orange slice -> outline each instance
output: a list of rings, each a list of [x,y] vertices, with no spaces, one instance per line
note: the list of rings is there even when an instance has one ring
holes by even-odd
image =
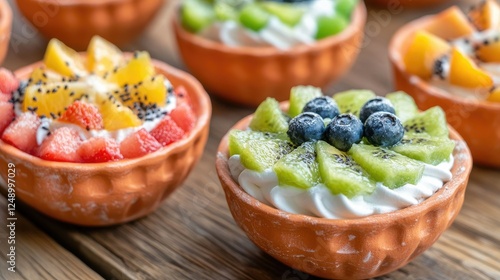
[[[120,66],[123,61],[123,55],[121,51],[116,46],[99,36],[94,36],[90,42],[87,51],[87,67],[89,71],[101,76],[107,72],[111,72],[116,67]]]
[[[474,61],[459,50],[455,48],[453,48],[450,60],[450,68],[449,79],[450,83],[459,86],[467,88],[489,88],[493,86],[493,80],[491,76],[486,72],[482,70],[476,65]]]
[[[111,131],[132,127],[141,126],[141,120],[134,113],[131,109],[112,98],[106,100],[99,102],[99,107],[104,123],[104,129]]]
[[[56,82],[62,82],[63,80],[63,76],[53,71],[51,71],[42,67],[37,67],[39,68],[34,69],[30,76],[30,85],[33,84],[40,84]]]
[[[112,72],[109,77],[107,77],[108,80],[117,84],[120,86],[128,85],[129,86],[133,86],[144,80],[149,77],[153,76],[155,71],[150,58],[149,54],[146,52],[136,52],[131,60],[130,60],[123,66]]]
[[[83,76],[87,74],[87,72],[81,57],[77,52],[63,44],[62,42],[56,39],[51,39],[46,50],[44,58],[44,62],[47,68],[51,69],[64,76],[73,77],[79,77]]]
[[[427,26],[426,26],[425,30],[433,34],[446,40],[450,40],[469,35],[476,31],[475,30],[471,23],[468,20],[465,14],[457,7],[453,6],[435,16],[434,21]]]
[[[407,72],[418,76],[422,78],[427,79],[431,77],[433,73],[433,67],[434,63],[437,59],[450,51],[451,47],[447,42],[436,36],[426,31],[418,31],[415,35],[411,44],[405,54],[404,59]]]

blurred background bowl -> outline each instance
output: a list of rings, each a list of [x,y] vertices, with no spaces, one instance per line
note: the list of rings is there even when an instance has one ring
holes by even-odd
[[[159,10],[165,0],[16,0],[19,9],[26,19],[47,38],[58,38],[69,46],[77,50],[85,50],[91,38],[95,35],[99,35],[118,46],[122,46],[128,43],[138,36],[145,28]]]
[[[189,32],[183,28],[177,14],[174,18],[173,23],[178,48],[183,61],[189,71],[202,83],[209,93],[231,102],[248,106],[257,106],[267,97],[273,97],[280,101],[288,99],[292,87],[298,85],[311,85],[324,88],[337,79],[349,69],[355,60],[361,48],[366,18],[366,8],[361,1],[354,11],[350,25],[341,33],[318,41],[311,45],[300,45],[284,51],[271,47],[230,47],[218,42],[210,40]]]
[[[365,1],[368,5],[373,4],[382,7],[389,7],[395,5],[400,6],[406,8],[424,8],[441,5],[442,4],[448,2],[450,2],[450,0],[365,0]]]
[[[9,46],[9,42],[11,34],[12,20],[13,20],[12,15],[12,11],[7,0],[0,0],[0,65],[4,60]]]
[[[499,103],[463,98],[449,92],[445,92],[432,86],[426,81],[416,76],[406,72],[403,59],[403,55],[415,32],[420,30],[424,30],[433,23],[435,16],[427,16],[411,22],[403,26],[395,33],[389,47],[389,57],[393,68],[395,88],[406,92],[414,98],[419,108],[424,110],[434,106],[439,106],[443,108],[446,114],[447,119],[454,128],[460,133],[467,143],[472,153],[474,163],[484,165],[500,168],[500,105]]]

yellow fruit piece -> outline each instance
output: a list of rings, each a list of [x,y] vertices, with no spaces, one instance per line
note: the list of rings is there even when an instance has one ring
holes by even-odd
[[[78,82],[69,84],[60,82],[62,83],[52,83],[45,85],[31,85],[26,88],[22,109],[24,111],[30,111],[35,112],[40,116],[47,116],[45,117],[56,119],[65,112],[66,108],[77,99],[84,100],[91,103],[94,101],[95,95],[90,90],[87,84]]]
[[[500,87],[495,87],[497,88],[493,88],[493,89],[490,93],[490,94],[487,99],[489,101],[496,102],[500,102]]]
[[[450,51],[451,47],[446,41],[425,31],[420,31],[416,33],[414,38],[404,56],[404,60],[407,72],[418,76],[422,78],[427,79],[431,77],[433,73],[433,67],[434,63],[437,59]]]
[[[123,61],[123,55],[119,48],[114,45],[106,40],[99,36],[94,36],[91,40],[87,49],[87,66],[89,71],[101,76],[107,72],[112,72],[114,68],[120,66]]]
[[[100,107],[100,111],[104,122],[104,129],[111,131],[132,127],[141,126],[141,121],[134,113],[131,109],[121,104],[113,98],[99,103]]]
[[[490,75],[486,72],[477,67],[473,60],[457,49],[453,48],[450,60],[450,70],[449,79],[450,83],[458,86],[477,89],[478,88],[489,88],[493,86],[493,80]]]
[[[470,35],[475,32],[475,28],[472,25],[468,20],[465,14],[457,7],[453,6],[435,16],[434,20],[430,24],[425,27],[425,30],[433,34],[446,40],[450,40],[465,36]]]
[[[53,71],[51,71],[42,67],[39,67],[34,69],[30,76],[30,85],[33,84],[41,84],[48,83],[59,82],[63,81],[63,76]]]
[[[140,82],[134,86],[128,86],[122,90],[113,92],[115,98],[121,102],[126,106],[134,109],[134,103],[136,103],[148,105],[155,104],[159,107],[163,107],[166,103],[167,97],[167,89],[164,83],[164,76],[160,75],[155,76],[146,78],[144,81]]]
[[[488,62],[500,62],[500,40],[497,39],[499,38],[495,38],[495,40],[491,41],[487,44],[485,44],[479,45],[476,51],[476,55],[481,61]]]
[[[470,20],[479,31],[483,31],[489,29],[496,29],[500,27],[500,5],[494,0],[488,0],[481,2],[467,13]]]
[[[144,80],[149,77],[154,76],[155,70],[150,59],[149,53],[145,52],[136,52],[133,58],[128,61],[125,65],[117,69],[117,71],[110,74],[107,78],[110,81],[116,83],[120,86],[128,85],[129,86],[133,86]]]
[[[51,69],[55,71],[64,76],[75,77],[79,76],[80,77],[86,75],[87,73],[83,63],[82,58],[77,52],[63,44],[62,42],[56,39],[51,39],[48,45],[44,58],[44,62],[47,68]]]

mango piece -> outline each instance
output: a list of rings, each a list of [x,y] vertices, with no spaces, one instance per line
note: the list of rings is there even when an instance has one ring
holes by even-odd
[[[404,57],[404,61],[407,71],[422,78],[427,79],[431,77],[433,73],[433,67],[435,60],[442,56],[450,51],[451,47],[448,43],[440,38],[425,31],[418,31],[415,36]]]
[[[441,38],[446,40],[450,40],[466,36],[471,35],[475,30],[474,26],[470,23],[465,14],[457,7],[453,6],[437,15],[431,23],[425,27],[425,30]]]
[[[500,102],[500,87],[495,87],[497,88],[493,88],[489,95],[487,99],[489,101],[496,102]]]
[[[487,0],[481,2],[476,6],[471,9],[467,14],[470,20],[479,31],[483,31],[489,29],[498,29],[500,26],[500,5],[494,0]]]
[[[480,88],[489,88],[493,86],[493,80],[491,76],[486,72],[482,70],[477,66],[473,60],[459,50],[455,48],[453,48],[450,60],[450,68],[449,79],[450,83],[462,87],[475,89]]]

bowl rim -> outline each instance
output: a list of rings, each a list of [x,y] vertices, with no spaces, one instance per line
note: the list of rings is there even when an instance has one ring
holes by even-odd
[[[13,16],[12,10],[7,0],[0,0],[0,31],[4,33],[7,29],[9,33],[10,32]]]
[[[264,57],[280,55],[285,55],[294,56],[303,53],[309,52],[313,49],[320,49],[339,44],[354,36],[359,32],[363,32],[367,16],[366,6],[363,1],[360,1],[353,12],[350,23],[347,28],[340,33],[314,42],[313,44],[300,44],[289,49],[285,50],[279,49],[271,46],[257,47],[245,46],[231,47],[219,42],[211,40],[190,32],[185,29],[180,22],[180,14],[181,2],[178,3],[172,21],[174,29],[180,38],[181,38],[185,41],[189,41],[206,49],[237,55],[250,55],[260,57]]]
[[[151,59],[152,62],[156,69],[185,81],[195,89],[188,93],[192,99],[197,100],[197,105],[199,112],[195,126],[184,138],[154,152],[138,158],[128,159],[122,159],[117,161],[98,163],[79,163],[51,161],[45,160],[24,152],[11,145],[0,140],[0,154],[5,153],[24,162],[36,167],[56,169],[65,171],[78,170],[83,171],[110,170],[120,170],[124,168],[134,168],[140,165],[144,162],[154,162],[159,161],[189,146],[203,131],[205,127],[209,125],[212,108],[210,99],[207,93],[202,86],[193,76],[188,73],[173,67],[159,60]],[[43,65],[43,61],[39,61],[18,69],[13,73],[19,78],[24,77],[33,69],[38,66]],[[124,53],[125,56],[131,56],[133,53]]]
[[[436,14],[421,17],[406,24],[399,28],[393,35],[389,44],[388,55],[390,61],[395,69],[392,71],[399,71],[412,84],[427,94],[437,98],[446,100],[453,103],[459,103],[467,107],[472,106],[478,107],[482,109],[496,111],[500,111],[500,103],[483,100],[469,99],[454,95],[451,92],[439,89],[431,85],[425,80],[415,75],[407,73],[405,69],[402,55],[404,43],[417,31],[425,29],[438,15]]]
[[[222,139],[217,149],[216,162],[216,168],[225,192],[230,191],[240,202],[248,205],[252,208],[265,213],[277,220],[285,218],[291,222],[296,223],[303,223],[324,226],[344,227],[347,226],[357,226],[362,227],[371,224],[378,224],[391,223],[417,215],[425,209],[435,208],[455,195],[461,189],[466,187],[469,175],[472,169],[472,157],[469,149],[466,143],[458,133],[449,125],[450,139],[458,141],[457,146],[460,145],[461,150],[457,152],[460,156],[464,155],[467,157],[459,159],[463,163],[458,167],[458,161],[456,157],[451,170],[453,175],[452,180],[446,183],[436,192],[431,196],[418,204],[414,205],[388,213],[378,214],[352,219],[331,219],[291,213],[272,207],[261,202],[246,192],[232,177],[227,163],[228,159],[228,144],[229,132],[234,129],[243,129],[247,128],[253,114],[242,119],[233,126]],[[289,104],[286,100],[280,105]]]
[[[37,2],[41,4],[47,4],[64,7],[75,6],[86,6],[93,7],[111,4],[119,4],[127,2],[137,2],[141,0],[95,0],[91,1],[87,0],[63,0],[65,1],[57,0],[16,0],[16,2]]]

